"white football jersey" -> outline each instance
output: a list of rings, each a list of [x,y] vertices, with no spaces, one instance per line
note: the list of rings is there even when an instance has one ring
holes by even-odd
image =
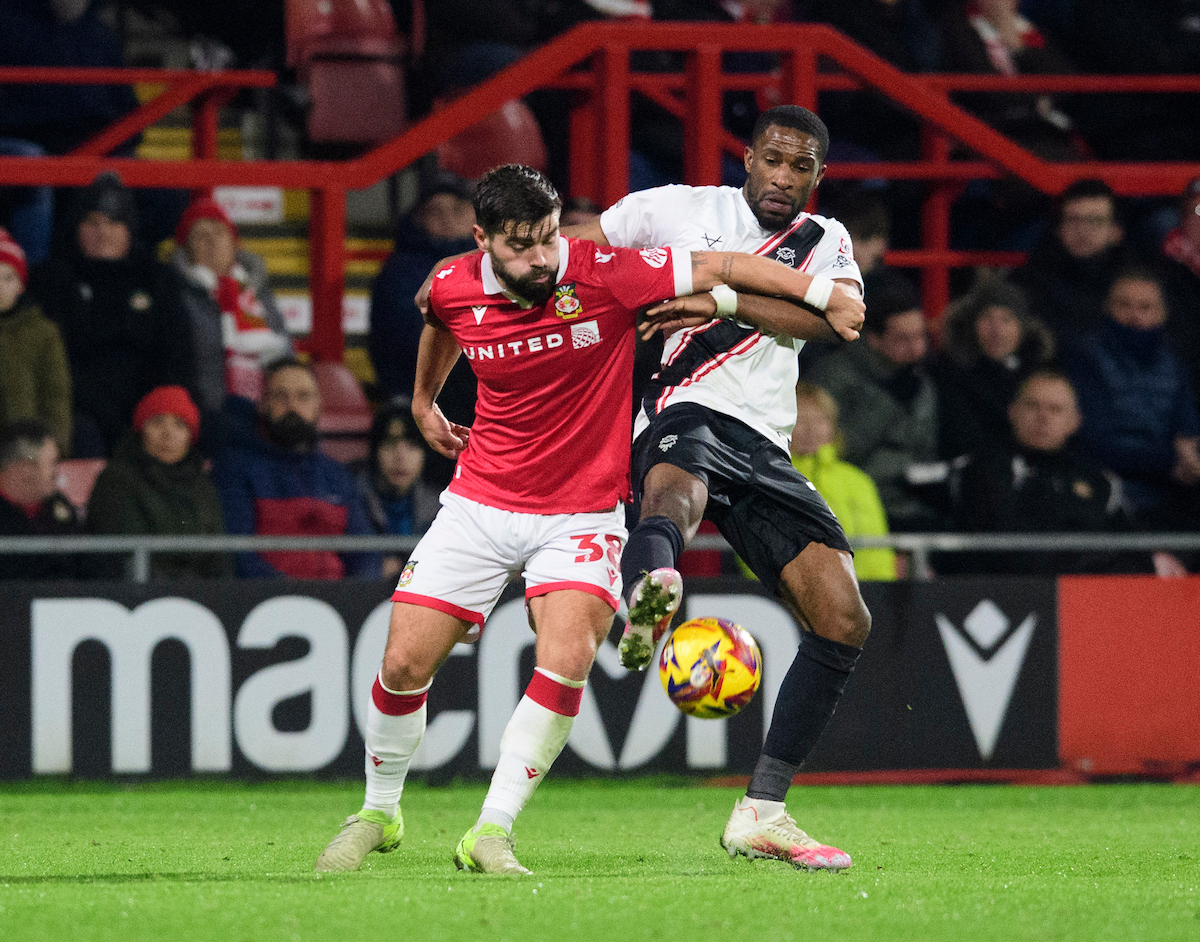
[[[636,248],[663,246],[692,251],[738,251],[765,255],[806,273],[853,280],[863,286],[846,228],[836,220],[801,212],[783,232],[762,229],[739,188],[671,185],[629,194],[601,215],[600,224],[611,245]],[[799,375],[798,354],[805,341],[766,335],[749,325],[730,319],[679,331],[665,341],[660,368],[645,396],[634,426],[635,439],[649,426],[649,416],[679,402],[693,402],[739,419],[787,451],[796,417],[795,388]]]

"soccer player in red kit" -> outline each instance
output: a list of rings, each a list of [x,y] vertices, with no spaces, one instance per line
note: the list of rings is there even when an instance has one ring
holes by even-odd
[[[366,794],[363,809],[349,818],[315,862],[317,871],[355,870],[370,851],[389,852],[399,844],[404,828],[398,807],[408,766],[425,729],[427,693],[434,675],[458,641],[475,641],[508,580],[523,575],[531,625],[537,634],[535,674],[502,735],[500,756],[479,820],[460,840],[453,859],[461,869],[491,873],[528,874],[513,853],[512,824],[567,740],[598,645],[607,637],[621,594],[620,555],[627,535],[622,505],[627,496],[632,417],[631,382],[636,311],[660,300],[725,285],[747,292],[803,298],[813,279],[768,259],[734,253],[674,253],[668,249],[599,248],[591,242],[563,239],[559,233],[560,198],[545,176],[529,168],[509,164],[486,173],[477,187],[475,238],[483,253],[459,258],[436,272],[420,346],[413,402],[413,416],[430,445],[458,462],[438,515],[410,558],[398,582],[383,664],[374,684],[366,727]],[[442,383],[462,352],[470,358],[479,383],[475,423],[470,429],[449,422],[435,404]],[[862,310],[858,296],[843,291],[830,304]]]

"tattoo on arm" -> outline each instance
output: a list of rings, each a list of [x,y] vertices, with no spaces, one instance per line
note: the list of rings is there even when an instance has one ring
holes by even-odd
[[[727,283],[732,275],[733,261],[733,256],[730,254],[725,254],[723,258],[720,271],[721,280]]]

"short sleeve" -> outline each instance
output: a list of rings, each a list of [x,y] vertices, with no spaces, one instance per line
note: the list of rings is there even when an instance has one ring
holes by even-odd
[[[622,247],[639,248],[674,244],[679,221],[689,219],[688,204],[691,193],[690,186],[670,185],[636,192],[627,195],[601,214],[600,225],[610,245]]]
[[[676,253],[668,248],[655,247],[640,249],[615,249],[611,260],[597,266],[606,285],[621,305],[631,310],[691,292],[690,252],[678,253],[686,262],[684,276],[677,272]],[[686,284],[680,285],[680,277],[686,278]]]
[[[849,279],[855,281],[861,289],[863,285],[863,278],[853,254],[852,242],[848,232],[843,225],[835,219],[826,219],[826,233],[816,248],[812,262],[805,270],[810,275],[824,275],[833,279]]]

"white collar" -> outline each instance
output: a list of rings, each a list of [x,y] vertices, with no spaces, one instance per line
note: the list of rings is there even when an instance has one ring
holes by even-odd
[[[484,293],[488,295],[495,295],[500,294],[524,308],[531,308],[532,304],[505,289],[501,284],[494,272],[490,254],[484,251],[481,263],[481,277]],[[569,260],[569,243],[565,237],[559,236],[559,243],[560,260],[556,278],[556,284],[562,281],[567,269]]]

